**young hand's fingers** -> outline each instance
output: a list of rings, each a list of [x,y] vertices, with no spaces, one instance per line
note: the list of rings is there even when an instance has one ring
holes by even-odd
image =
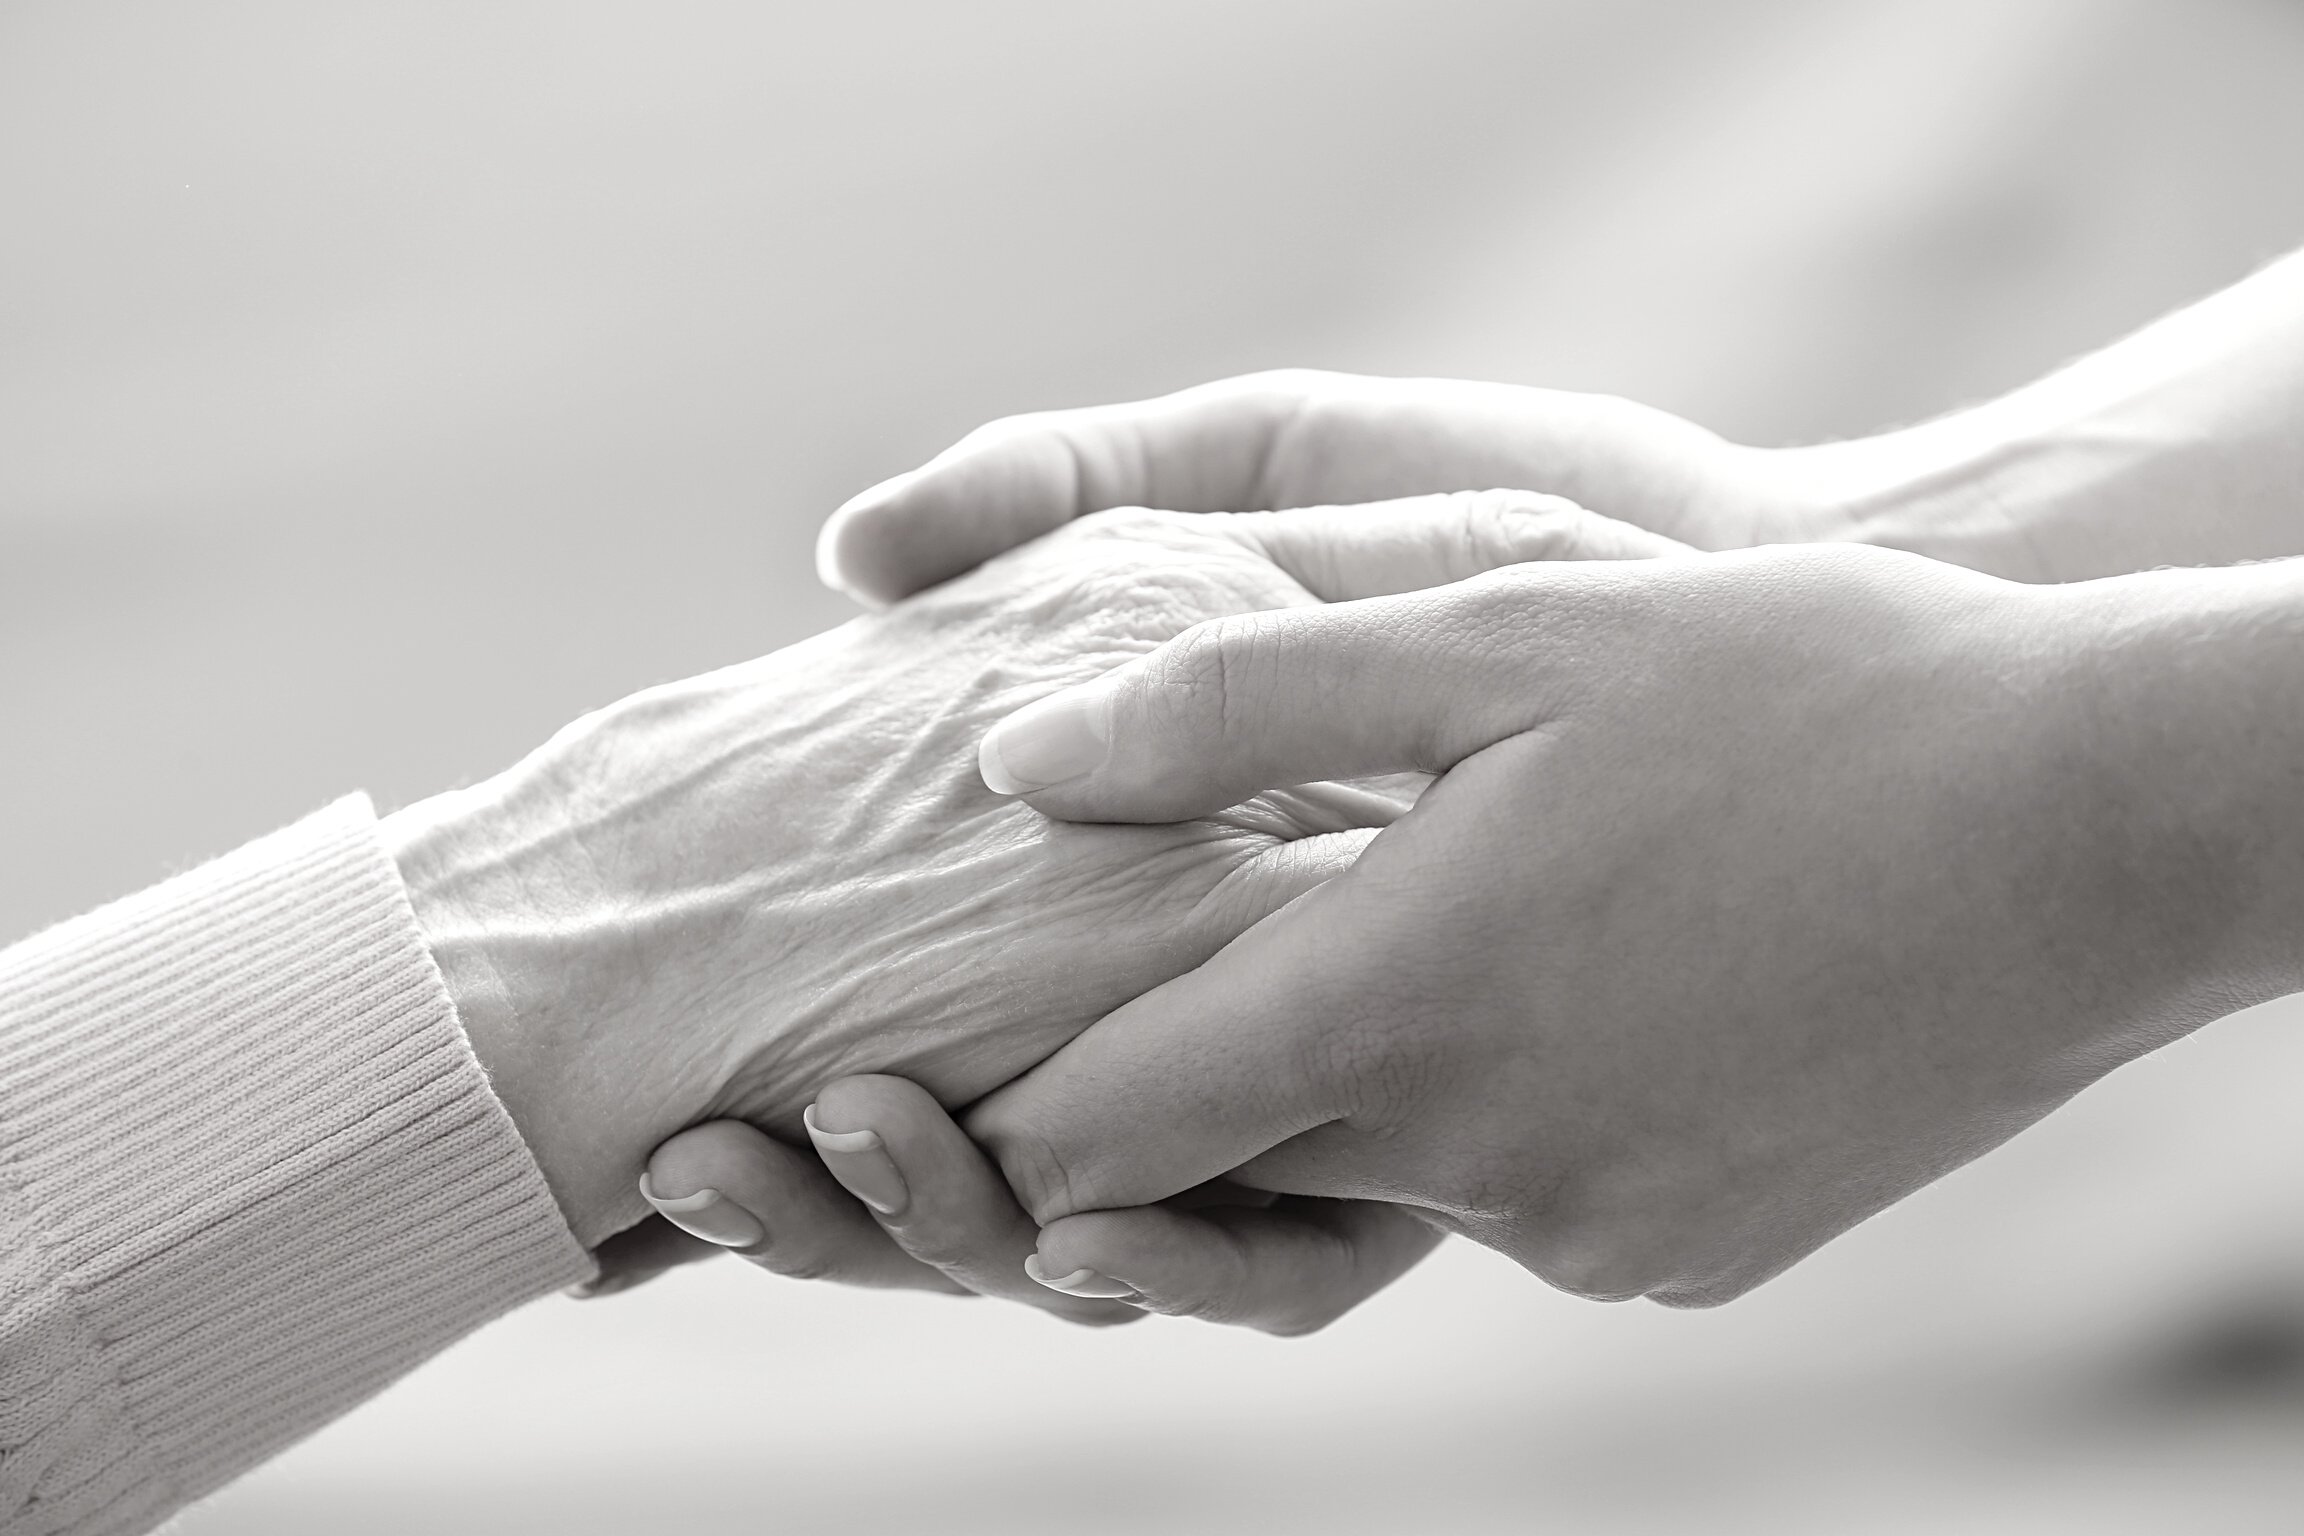
[[[1252,508],[1255,476],[1270,434],[1301,397],[1296,375],[1270,375],[1203,386],[1156,400],[1032,414],[987,424],[921,467],[865,490],[835,511],[818,536],[818,570],[825,583],[870,604],[885,604],[952,577],[1085,513],[1133,505],[1194,512]]]
[[[1366,1201],[1284,1197],[1263,1208],[1223,1204],[1178,1210],[1177,1203],[1066,1216],[1044,1229],[1028,1268],[1040,1283],[1070,1293],[1128,1289],[1146,1309],[1291,1336],[1323,1328],[1400,1276],[1438,1243],[1441,1234],[1401,1207]]]
[[[1043,1226],[1071,1214],[1147,1206],[1224,1176],[1303,1134],[1351,1115],[1362,1101],[1357,1054],[1321,1044],[1368,1009],[1372,993],[1362,963],[1372,951],[1351,932],[1362,925],[1350,898],[1357,868],[1316,887],[1269,916],[1203,964],[1126,1002],[1031,1069],[969,1107],[966,1134],[992,1155],[1018,1204]],[[1296,1180],[1296,1193],[1351,1196],[1372,1190]],[[1346,935],[1339,964],[1338,918]]]
[[[1385,596],[1453,583],[1504,566],[1538,561],[1631,560],[1693,553],[1686,545],[1587,510],[1559,497],[1518,490],[1501,489],[1425,495],[1369,504],[1223,514],[1208,519],[1206,527],[1250,544],[1316,597],[1329,602]]]
[[[1499,486],[1529,486],[1610,508],[1628,477],[1627,462],[1672,464],[1697,444],[1718,442],[1698,427],[1608,398],[1510,385],[1434,379],[1384,379],[1308,370],[1283,370],[1216,381],[1154,399],[1015,417],[982,427],[926,465],[860,493],[831,517],[818,542],[819,569],[827,583],[871,603],[888,603],[955,576],[1076,516],[1116,507],[1147,506],[1187,512],[1254,511]]]
[[[641,1191],[660,1215],[704,1242],[730,1249],[757,1266],[793,1278],[829,1280],[861,1286],[966,1293],[966,1288],[904,1254],[810,1154],[783,1145],[743,1121],[720,1120],[693,1127],[666,1140],[651,1155]]]
[[[1476,751],[1553,719],[1594,630],[1640,590],[1631,575],[1648,571],[1644,561],[1522,566],[1432,590],[1207,620],[1102,677],[1044,697],[996,723],[979,743],[979,771],[995,792],[1027,795],[1042,812],[1070,820],[1167,822],[1212,814],[1267,788],[1404,770],[1445,771]]]
[[[831,1175],[873,1211],[892,1239],[910,1256],[981,1294],[1019,1301],[1075,1322],[1103,1325],[1133,1321],[1141,1314],[1110,1301],[1055,1294],[1030,1282],[1021,1265],[1040,1235],[992,1164],[926,1090],[906,1080],[881,1074],[842,1079],[826,1087],[804,1116],[811,1136]]]
[[[598,1271],[593,1279],[571,1288],[567,1294],[578,1299],[595,1299],[628,1291],[673,1268],[719,1255],[727,1250],[689,1234],[660,1216],[650,1216],[632,1227],[609,1237],[593,1252]]]

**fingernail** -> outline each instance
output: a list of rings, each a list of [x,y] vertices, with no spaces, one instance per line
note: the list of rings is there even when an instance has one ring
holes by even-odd
[[[647,1173],[640,1180],[640,1192],[652,1207],[675,1225],[704,1241],[731,1248],[748,1248],[765,1241],[766,1229],[755,1216],[710,1187],[682,1197],[663,1197],[652,1190]]]
[[[997,793],[1013,796],[1045,788],[1085,775],[1103,764],[1107,755],[1110,731],[1110,696],[1107,688],[1086,685],[1065,690],[1026,706],[994,725],[981,741],[979,755],[980,775],[987,786]]]
[[[1028,1277],[1042,1286],[1076,1297],[1092,1299],[1133,1299],[1137,1294],[1132,1286],[1108,1278],[1090,1268],[1080,1268],[1060,1277],[1053,1277],[1046,1273],[1036,1252],[1025,1257],[1024,1268]]]
[[[804,1127],[828,1168],[845,1189],[883,1215],[897,1215],[908,1205],[909,1189],[877,1133],[868,1129],[850,1132],[829,1132],[817,1125],[814,1104],[804,1111]]]

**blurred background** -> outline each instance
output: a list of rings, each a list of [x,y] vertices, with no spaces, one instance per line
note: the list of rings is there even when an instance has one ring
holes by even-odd
[[[1754,442],[1813,440],[1898,424],[2004,388],[2304,243],[2304,5],[2294,0],[1204,0],[942,4],[16,4],[0,9],[0,937],[14,937],[365,787],[388,807],[497,769],[587,705],[805,636],[847,612],[809,573],[812,529],[846,495],[1004,412],[1138,395],[1282,363],[1515,380],[1641,396]],[[2304,1527],[2304,1007],[2245,1015],[2119,1075],[2046,1124],[1723,1312],[1570,1301],[1461,1243],[1331,1332],[1286,1343],[1163,1321],[1103,1337],[991,1306],[811,1288],[718,1262],[602,1303],[544,1302],[494,1327],[188,1517],[186,1532],[1274,1532],[2256,1532]]]

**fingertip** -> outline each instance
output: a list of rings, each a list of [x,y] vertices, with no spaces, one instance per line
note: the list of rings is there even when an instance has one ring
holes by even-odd
[[[1060,690],[1025,705],[995,723],[979,741],[978,763],[980,779],[995,793],[1011,797],[1032,794],[1085,778],[1105,763],[1110,747],[1114,706],[1114,685],[1106,678]]]
[[[875,556],[884,553],[884,541],[873,538],[874,514],[894,501],[918,474],[916,470],[886,479],[839,506],[819,529],[815,547],[816,571],[821,584],[845,595],[867,609],[880,610],[907,595]]]

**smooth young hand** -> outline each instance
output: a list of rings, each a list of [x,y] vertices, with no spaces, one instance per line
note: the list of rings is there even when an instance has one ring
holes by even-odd
[[[988,780],[1063,818],[1155,822],[1204,813],[1264,786],[1409,768],[1442,777],[1340,877],[1306,893],[1195,971],[1119,1010],[967,1117],[1044,1230],[1038,1267],[1128,1283],[1177,1218],[1130,1209],[1221,1173],[1273,1192],[1407,1202],[1579,1294],[1705,1305],[1740,1294],[1865,1217],[2000,1143],[2115,1067],[2222,1013],[2304,987],[2304,842],[2294,810],[2304,747],[2304,564],[2157,573],[2060,587],[2020,586],[1914,556],[1860,548],[1790,548],[1623,564],[1529,566],[1410,596],[1221,619],[1001,723],[983,748]]]
[[[2304,254],[2297,254],[2022,389],[1932,421],[1841,443],[1781,448],[1739,446],[1667,412],[1618,398],[1512,385],[1288,370],[1219,381],[1151,400],[1019,416],[987,424],[927,464],[860,493],[827,522],[818,549],[824,580],[869,602],[892,602],[1083,514],[1137,503],[1194,511],[1268,509],[1504,485],[1550,492],[1704,550],[1807,541],[1859,542],[1912,551],[2018,581],[2067,581],[2150,569],[2304,554],[2304,520],[2295,493],[2304,463]]]

